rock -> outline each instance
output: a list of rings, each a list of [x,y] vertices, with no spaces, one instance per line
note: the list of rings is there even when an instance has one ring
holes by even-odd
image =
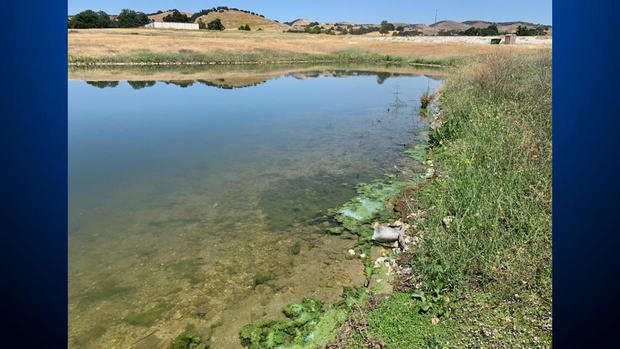
[[[207,313],[208,311],[206,307],[200,307],[196,309],[195,314],[200,317],[204,317]]]
[[[432,318],[431,321],[432,324],[435,325],[439,323],[439,319],[437,318]]]
[[[363,253],[358,256],[362,259],[363,259],[367,256],[365,255],[367,254]]]
[[[350,249],[347,251],[349,255],[354,256],[355,256],[355,251],[352,249]]]
[[[173,320],[177,320],[182,318],[182,315],[180,311],[177,311],[172,317]]]
[[[391,242],[398,241],[400,234],[404,233],[404,227],[397,229],[387,226],[377,226],[374,231],[372,238],[372,240],[379,242]]]
[[[443,224],[446,228],[450,226],[450,225],[454,219],[454,217],[452,216],[447,216],[443,218],[442,221]]]

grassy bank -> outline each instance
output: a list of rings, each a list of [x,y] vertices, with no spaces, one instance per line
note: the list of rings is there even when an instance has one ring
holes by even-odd
[[[469,64],[449,79],[438,99],[439,108],[438,127],[431,132],[427,164],[434,167],[439,177],[423,188],[406,196],[404,200],[409,210],[404,215],[414,227],[412,231],[421,238],[420,247],[413,253],[401,256],[402,267],[412,267],[414,277],[401,279],[402,292],[384,299],[375,306],[354,314],[366,323],[365,330],[356,332],[348,339],[350,347],[365,347],[369,338],[379,339],[385,342],[387,348],[444,347],[551,347],[551,158],[551,56],[550,51],[524,55],[490,55]]]
[[[420,57],[412,59],[400,56],[390,55],[383,55],[355,49],[347,49],[325,54],[311,54],[288,52],[282,52],[266,50],[258,53],[227,53],[223,52],[203,53],[190,52],[170,53],[163,53],[144,51],[121,55],[87,56],[79,56],[69,55],[68,60],[70,65],[132,65],[136,64],[153,65],[193,65],[212,64],[216,65],[249,64],[287,64],[354,63],[371,64],[375,63],[384,64],[407,64],[436,66],[447,66],[454,67],[462,64],[466,59],[453,57],[441,58],[426,58]]]

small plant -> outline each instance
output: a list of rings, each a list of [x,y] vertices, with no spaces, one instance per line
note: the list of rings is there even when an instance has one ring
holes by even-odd
[[[420,299],[422,303],[421,303],[420,307],[421,311],[426,312],[432,307],[432,303],[426,297],[423,291],[419,290],[414,290],[411,295],[412,295],[412,298],[416,298]]]
[[[420,98],[421,108],[427,108],[428,104],[429,105],[433,98],[433,94],[431,93],[427,90]]]
[[[179,335],[174,339],[170,345],[169,349],[204,349],[208,348],[208,344],[201,337],[193,328],[192,326],[188,326],[184,332]]]

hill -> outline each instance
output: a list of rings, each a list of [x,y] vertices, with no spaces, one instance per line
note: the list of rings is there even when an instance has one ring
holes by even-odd
[[[224,10],[226,11],[211,12],[205,15],[196,18],[196,24],[200,19],[205,23],[211,22],[217,18],[221,20],[226,30],[236,30],[240,26],[248,24],[253,31],[261,28],[265,31],[275,31],[280,32],[289,28],[289,26],[254,14],[236,10]]]
[[[152,21],[158,22],[162,22],[164,17],[169,15],[173,13],[173,12],[174,11],[170,10],[168,11],[167,11],[155,14],[148,15],[148,18]],[[189,12],[179,11],[180,13],[188,16],[189,17],[193,16],[191,15],[193,14]]]

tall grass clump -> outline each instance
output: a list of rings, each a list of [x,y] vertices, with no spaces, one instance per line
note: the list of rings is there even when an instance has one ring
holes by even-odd
[[[440,126],[430,133],[431,150],[429,154],[442,176],[414,196],[427,211],[427,219],[419,223],[419,228],[425,232],[421,247],[413,263],[422,274],[425,287],[440,287],[447,291],[472,290],[490,293],[500,299],[522,298],[524,294],[544,303],[551,302],[551,264],[552,120],[551,101],[552,89],[550,52],[543,51],[532,54],[520,55],[500,54],[483,57],[460,70],[444,86],[439,100]]]

